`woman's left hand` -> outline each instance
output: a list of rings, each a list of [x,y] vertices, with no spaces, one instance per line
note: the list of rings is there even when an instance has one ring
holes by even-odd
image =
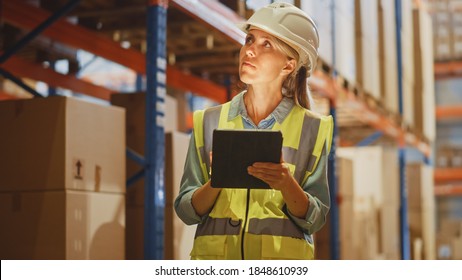
[[[282,191],[284,187],[289,185],[293,179],[290,171],[288,166],[283,162],[279,163],[261,162],[257,162],[248,167],[247,170],[249,174],[267,183],[273,189]]]
[[[265,182],[273,189],[281,191],[284,200],[290,212],[297,217],[301,218],[305,217],[309,207],[309,199],[291,173],[287,164],[283,161],[281,156],[281,163],[257,162],[247,168],[249,174]]]

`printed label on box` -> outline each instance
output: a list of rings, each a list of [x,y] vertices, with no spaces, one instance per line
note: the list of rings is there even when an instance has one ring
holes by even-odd
[[[84,175],[85,174],[84,169],[85,164],[83,160],[75,158],[73,160],[73,175],[74,179],[84,180]]]

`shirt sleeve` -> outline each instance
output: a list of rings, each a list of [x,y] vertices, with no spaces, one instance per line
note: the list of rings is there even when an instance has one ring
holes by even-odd
[[[178,216],[185,224],[190,225],[200,223],[202,219],[195,211],[192,204],[192,194],[205,183],[200,166],[200,161],[196,149],[194,133],[193,130],[190,140],[182,178],[179,193],[174,203],[175,210]]]
[[[302,187],[309,200],[309,207],[306,215],[304,219],[293,216],[287,208],[287,211],[292,220],[305,232],[309,234],[312,234],[321,229],[321,228],[325,223],[327,214],[330,208],[330,197],[327,176],[327,162],[326,147],[324,147],[316,169],[301,187]]]

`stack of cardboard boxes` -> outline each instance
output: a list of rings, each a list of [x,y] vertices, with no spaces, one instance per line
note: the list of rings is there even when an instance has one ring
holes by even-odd
[[[413,259],[427,259],[431,260],[436,258],[435,249],[436,232],[435,219],[435,199],[434,194],[433,167],[420,163],[413,163],[406,166],[406,182],[408,193],[408,216],[411,246],[411,251]],[[421,241],[422,246],[418,245]]]
[[[378,10],[378,0],[355,0],[355,24],[356,74],[357,82],[362,88],[366,92],[377,99],[381,96],[380,92],[379,71],[379,53]]]
[[[462,5],[460,1],[456,0],[427,0],[427,9],[432,13],[432,23],[434,32],[433,41],[433,48],[434,56],[436,61],[445,61],[458,60],[462,58]]]
[[[398,154],[396,148],[372,147],[360,147],[356,148],[339,148],[337,152],[338,180],[338,195],[337,199],[339,210],[339,225],[340,259],[401,259],[399,227],[399,172],[396,164]],[[331,246],[329,236],[331,235],[329,223],[322,230],[315,235],[316,245],[316,257],[322,259],[330,259],[329,251]]]
[[[445,260],[447,259],[456,260],[462,260],[462,222],[458,219],[450,219],[446,218],[441,220],[438,232],[437,233],[436,246],[436,250],[437,258]]]
[[[0,138],[0,226],[0,258],[5,259],[125,259],[124,239],[125,232],[125,111],[120,108],[98,105],[67,97],[51,97],[44,99],[17,100],[0,102],[0,130],[3,134]]]

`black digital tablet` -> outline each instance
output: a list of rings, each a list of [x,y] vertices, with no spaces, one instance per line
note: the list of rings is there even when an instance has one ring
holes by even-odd
[[[269,162],[280,163],[283,137],[281,131],[261,130],[224,130],[216,129],[213,133],[212,156],[212,165],[211,186],[217,188],[251,188],[264,189],[269,187],[265,182],[248,174],[247,168],[256,162]]]

